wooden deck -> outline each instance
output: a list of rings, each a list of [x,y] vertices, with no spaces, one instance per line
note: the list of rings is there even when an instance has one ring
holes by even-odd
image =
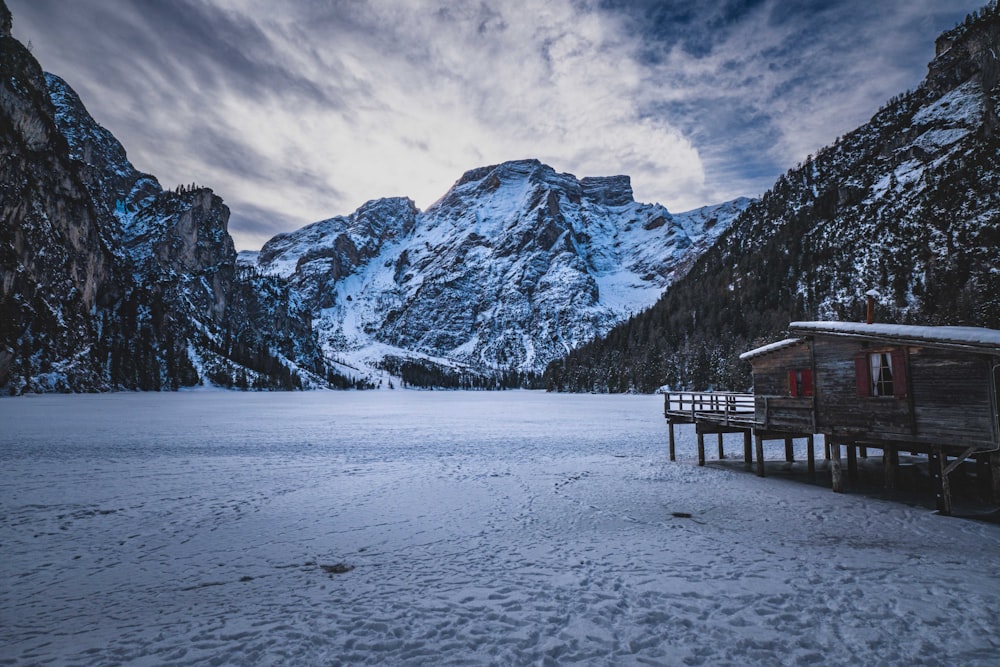
[[[743,433],[745,469],[755,469],[759,476],[765,476],[763,441],[783,440],[785,444],[785,462],[794,463],[793,440],[805,438],[807,446],[807,470],[810,478],[816,478],[815,424],[813,419],[797,418],[809,404],[800,399],[777,396],[756,397],[752,394],[731,392],[664,392],[664,415],[669,427],[669,460],[676,461],[675,424],[694,424],[697,439],[698,466],[706,464],[705,434],[717,434],[719,460],[726,458],[723,446],[723,433]],[[885,488],[894,489],[899,450],[908,450],[927,454],[932,476],[938,481],[937,495],[943,500],[943,513],[950,513],[950,493],[946,476],[965,460],[975,455],[979,469],[977,476],[985,480],[991,490],[992,502],[1000,505],[1000,454],[995,449],[979,453],[974,446],[959,452],[956,448],[928,448],[918,443],[891,442],[826,436],[822,456],[830,463],[831,483],[834,491],[841,491],[843,487],[841,453],[841,444],[847,451],[847,479],[857,480],[857,454],[867,458],[867,449],[880,449],[884,452]]]
[[[666,392],[664,396],[664,416],[674,423],[708,423],[720,426],[733,427],[735,432],[753,428],[755,424],[755,400],[753,394],[726,392]]]

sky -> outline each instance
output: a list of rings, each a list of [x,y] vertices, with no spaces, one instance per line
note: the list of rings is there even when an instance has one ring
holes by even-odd
[[[14,36],[29,44],[45,70],[61,76],[76,90],[92,115],[123,143],[134,166],[157,176],[165,188],[194,182],[212,188],[231,208],[230,230],[239,249],[257,249],[272,235],[353,210],[374,197],[408,196],[425,210],[470,168],[531,157],[579,177],[629,174],[637,201],[661,203],[674,212],[765,192],[778,176],[842,134],[866,122],[890,97],[918,86],[934,53],[934,38],[986,2],[977,0],[496,0],[489,2],[420,0],[6,0],[14,16]]]

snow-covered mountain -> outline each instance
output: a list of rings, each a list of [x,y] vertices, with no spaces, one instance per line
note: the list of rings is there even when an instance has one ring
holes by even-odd
[[[606,339],[580,348],[547,372],[547,386],[566,389],[651,390],[666,383],[674,387],[740,389],[750,386],[749,366],[738,359],[739,353],[781,337],[790,320],[856,320],[863,318],[867,291],[877,290],[877,318],[884,322],[1000,327],[1000,37],[1000,6],[993,3],[937,39],[925,81],[914,91],[894,97],[864,125],[838,139],[780,177],[772,188],[735,220],[731,228],[653,308],[611,332]]]
[[[90,391],[116,389],[171,389],[203,383],[264,388],[351,384],[348,378],[336,376],[322,358],[308,313],[281,280],[237,269],[235,248],[227,229],[229,210],[211,190],[192,185],[165,192],[153,176],[139,172],[128,160],[123,146],[91,117],[76,94],[61,78],[45,73],[29,51],[11,35],[12,16],[0,0],[0,152],[4,157],[0,187],[0,391],[13,394],[34,391]]]
[[[684,274],[695,260],[751,201],[745,198],[672,216],[662,205],[635,203],[628,176],[578,179],[534,160],[521,160],[470,170],[437,202],[421,213],[409,199],[385,199],[369,202],[350,215],[321,221],[268,241],[258,254],[246,253],[241,260],[268,274],[285,277],[312,310],[314,324],[327,355],[355,366],[377,366],[389,359],[418,359],[483,372],[511,370],[540,371],[546,364],[655,302],[665,287]]]

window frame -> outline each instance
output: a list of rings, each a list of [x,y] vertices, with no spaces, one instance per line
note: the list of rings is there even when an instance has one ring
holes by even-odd
[[[798,368],[788,370],[788,396],[795,397],[809,398],[813,396],[815,389],[813,372],[811,368]]]
[[[906,348],[873,348],[864,350],[855,356],[855,376],[857,395],[862,398],[887,399],[905,399],[908,395],[908,356]],[[891,376],[889,380],[876,380],[873,373],[875,369],[873,362],[877,356],[879,363],[878,368],[880,375],[883,368],[887,368]],[[883,364],[884,359],[888,359],[888,365]],[[891,386],[891,392],[887,390]]]

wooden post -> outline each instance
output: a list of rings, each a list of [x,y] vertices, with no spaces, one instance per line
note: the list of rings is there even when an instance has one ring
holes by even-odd
[[[885,445],[883,450],[884,482],[885,489],[894,491],[897,487],[897,474],[899,458],[897,447],[890,445]]]
[[[765,477],[764,455],[763,450],[763,438],[759,435],[755,434],[755,446],[757,461],[757,475],[761,477]]]
[[[863,459],[868,459],[867,448],[866,446],[859,446],[859,453],[858,451],[859,456]]]
[[[989,465],[989,455],[984,453],[975,455],[976,465],[976,472],[977,492],[979,497],[989,502],[991,499],[991,483]]]
[[[807,467],[808,477],[810,481],[814,481],[816,476],[815,471],[815,458],[814,435],[807,435]]]
[[[940,447],[933,447],[929,457],[929,463],[932,480],[934,485],[937,507],[940,514],[946,515],[950,515],[952,511],[951,500],[950,485],[947,474],[943,473],[946,466],[946,457]]]
[[[785,458],[786,462],[794,462],[794,455],[793,438],[785,438],[784,442],[785,444]]]
[[[699,432],[697,435],[698,463],[699,466],[705,466],[705,445],[704,434]]]
[[[718,441],[718,456],[719,460],[723,460],[725,457],[723,438],[723,433],[717,433]]]
[[[831,460],[831,453],[830,442],[825,439],[824,450],[824,458],[827,462]]]
[[[743,432],[744,448],[745,469],[750,470],[752,466],[752,442],[751,431],[748,430]]]
[[[991,496],[992,504],[1000,504],[1000,452],[991,452],[990,457]]]
[[[856,484],[858,479],[857,446],[850,444],[845,448],[847,449],[848,469],[848,479],[851,484]]]
[[[675,425],[673,421],[668,422],[669,430],[669,459],[671,462],[676,461],[675,431]]]
[[[827,443],[831,456],[831,476],[832,490],[837,493],[843,492],[841,459],[840,454],[840,447],[839,443],[831,443]]]

